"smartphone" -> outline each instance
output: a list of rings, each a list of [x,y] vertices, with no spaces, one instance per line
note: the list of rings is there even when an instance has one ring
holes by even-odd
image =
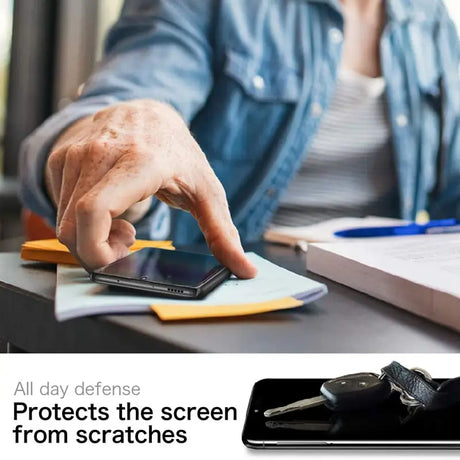
[[[244,444],[248,447],[259,449],[267,448],[274,449],[313,448],[402,448],[413,449],[417,448],[456,449],[460,448],[460,406],[437,411],[426,411],[422,409],[409,409],[399,401],[399,394],[395,393],[383,404],[371,410],[335,413],[322,406],[270,418],[264,417],[264,411],[299,400],[320,395],[320,386],[329,379],[265,379],[254,384],[248,407],[247,414],[242,436]],[[440,384],[444,379],[436,379]]]
[[[197,299],[205,296],[216,287],[230,277],[231,272],[223,266],[211,255],[190,252],[152,248],[144,248],[95,271],[90,274],[91,281],[116,287],[131,289],[183,299]]]

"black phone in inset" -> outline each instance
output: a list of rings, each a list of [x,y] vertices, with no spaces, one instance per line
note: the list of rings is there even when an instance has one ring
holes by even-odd
[[[230,270],[223,266],[211,255],[183,251],[152,248],[144,248],[106,266],[96,270],[90,274],[91,281],[120,288],[125,288],[182,299],[196,299],[204,297],[212,290],[231,276]]]
[[[402,448],[411,449],[420,448],[427,449],[460,448],[460,405],[437,411],[428,411],[421,409],[409,409],[400,402],[398,393],[394,392],[389,399],[377,407],[367,410],[339,412],[333,412],[323,405],[308,409],[268,418],[263,414],[266,410],[285,405],[302,399],[319,396],[322,383],[330,379],[264,379],[254,385],[248,408],[242,436],[244,444],[248,447],[258,449],[328,448]],[[445,379],[434,379],[440,383]]]

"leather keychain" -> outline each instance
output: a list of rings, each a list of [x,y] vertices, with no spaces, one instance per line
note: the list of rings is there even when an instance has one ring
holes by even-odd
[[[424,373],[416,370],[411,370],[394,361],[389,365],[382,369],[382,378],[387,379],[391,384],[393,389],[401,393],[401,401],[407,405],[417,407],[422,407],[426,410],[438,410],[450,407],[460,403],[460,377],[451,379],[439,384]]]

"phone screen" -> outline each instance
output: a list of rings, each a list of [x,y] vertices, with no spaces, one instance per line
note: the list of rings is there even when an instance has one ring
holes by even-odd
[[[95,273],[107,275],[127,279],[133,279],[147,281],[152,281],[172,285],[187,286],[194,287],[198,286],[208,279],[221,266],[215,258],[210,255],[179,251],[168,250],[153,248],[145,248],[96,271]]]
[[[285,405],[295,401],[320,395],[320,387],[327,379],[266,379],[255,384],[248,409],[242,440],[250,447],[294,447],[323,444],[340,446],[383,445],[404,445],[451,444],[460,447],[460,424],[458,420],[460,413],[460,406],[438,411],[410,410],[400,402],[398,393],[393,393],[388,401],[378,407],[362,411],[335,413],[322,406],[268,418],[263,415],[265,410]],[[442,383],[442,379],[435,380]]]

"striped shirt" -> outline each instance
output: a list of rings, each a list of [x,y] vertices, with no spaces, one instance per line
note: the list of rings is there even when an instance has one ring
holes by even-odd
[[[297,174],[282,197],[277,211],[271,222],[277,225],[294,226],[308,225],[327,219],[346,216],[357,217],[372,215],[395,217],[398,212],[398,202],[397,181],[392,149],[390,128],[386,111],[385,94],[385,82],[382,77],[373,78],[357,74],[347,69],[341,68],[339,74],[336,90],[329,108],[324,114],[312,145]]]

